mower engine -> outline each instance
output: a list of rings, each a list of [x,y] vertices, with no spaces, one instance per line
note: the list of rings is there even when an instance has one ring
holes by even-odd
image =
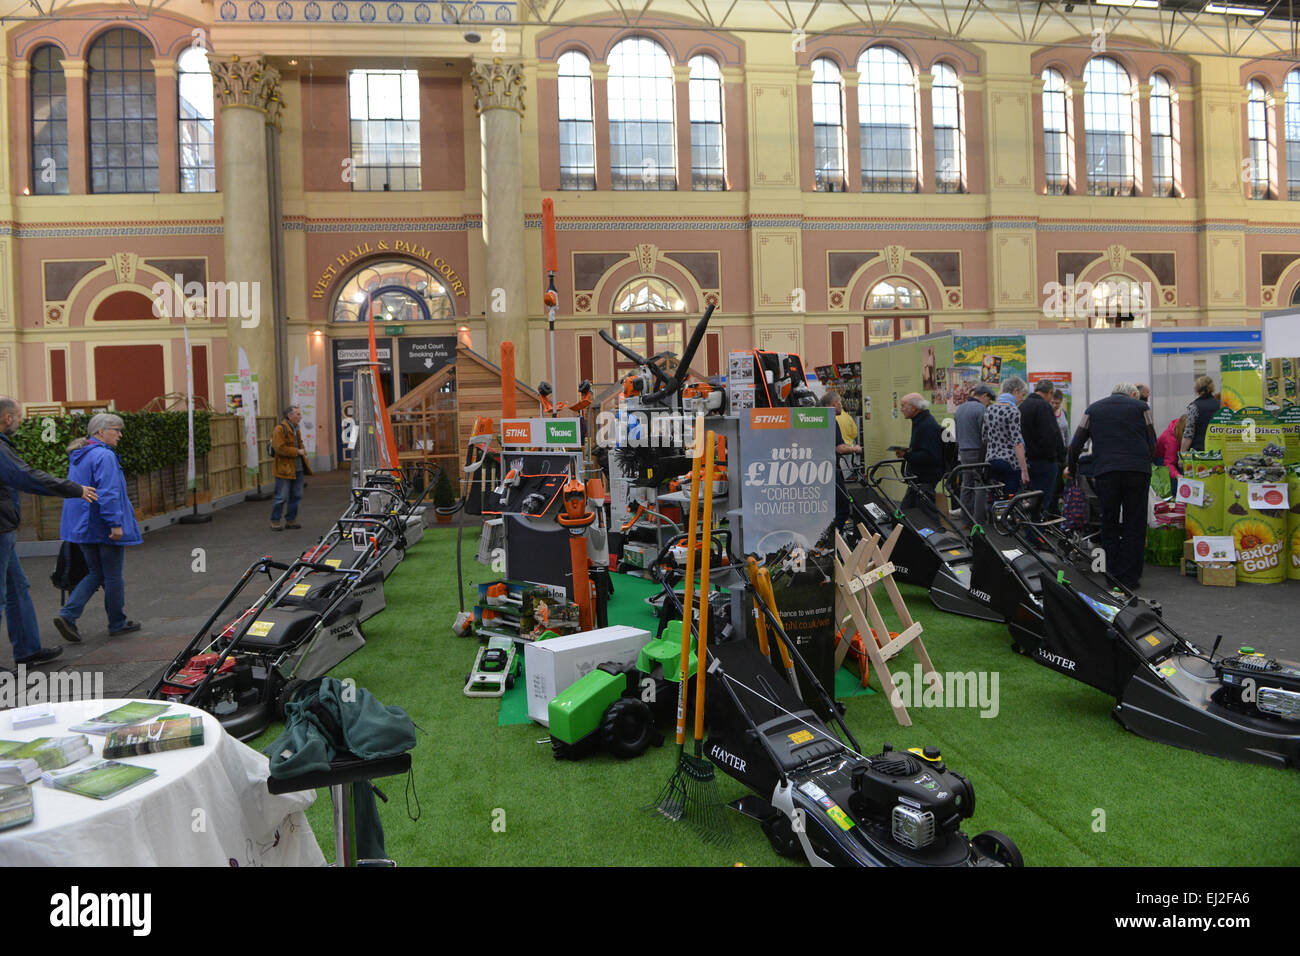
[[[886,742],[881,754],[868,758],[867,765],[853,768],[850,808],[860,818],[888,821],[891,835],[897,843],[910,849],[922,849],[932,844],[938,836],[958,831],[961,821],[972,816],[975,803],[973,789],[965,777],[946,769],[938,749],[933,747],[897,752]]]
[[[1300,721],[1300,666],[1287,662],[1280,662],[1248,647],[1239,648],[1238,656],[1215,661],[1215,669],[1222,686],[1216,694],[1216,700],[1227,708],[1245,713],[1257,713],[1271,717]]]

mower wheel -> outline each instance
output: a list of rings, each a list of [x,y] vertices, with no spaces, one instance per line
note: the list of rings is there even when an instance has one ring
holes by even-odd
[[[600,739],[606,750],[613,755],[624,759],[640,756],[653,743],[657,733],[652,712],[647,704],[638,698],[623,697],[613,702],[603,715],[600,726]]]
[[[1007,836],[999,831],[987,830],[975,836],[972,840],[973,846],[995,861],[1009,867],[1024,867],[1023,858],[1015,843]]]
[[[297,678],[293,678],[282,684],[275,696],[274,707],[275,716],[281,720],[285,717],[285,706],[300,689],[304,682]]]
[[[515,675],[513,673],[506,675],[505,684],[506,691],[513,690],[516,680]]]
[[[762,828],[770,843],[777,854],[788,859],[804,859],[804,852],[800,840],[794,832],[791,822],[785,814],[779,812],[763,821]]]

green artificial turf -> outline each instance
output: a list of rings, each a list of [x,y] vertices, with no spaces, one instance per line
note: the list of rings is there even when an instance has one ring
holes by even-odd
[[[1295,771],[1232,762],[1147,741],[1122,729],[1110,716],[1113,699],[1012,652],[1006,627],[943,613],[932,606],[922,588],[902,587],[912,615],[924,624],[924,641],[938,670],[998,674],[997,716],[981,717],[979,708],[911,707],[912,727],[898,726],[882,693],[848,698],[846,718],[867,755],[887,740],[896,747],[939,746],[949,767],[972,780],[977,812],[962,828],[969,834],[993,828],[1013,837],[1029,865],[1294,865],[1300,861],[1300,822]],[[380,805],[389,855],[403,865],[782,865],[755,823],[732,813],[733,845],[725,849],[705,843],[688,828],[642,809],[656,801],[678,758],[671,743],[628,762],[599,753],[579,762],[554,760],[545,728],[533,724],[498,726],[499,701],[466,698],[461,691],[477,645],[450,631],[458,609],[454,529],[429,529],[386,582],[387,609],[363,625],[368,644],[332,672],[407,710],[419,729],[414,761],[414,794],[421,807],[418,823],[407,819],[404,777],[379,782],[391,802]],[[463,551],[466,599],[472,603],[476,583],[500,577],[476,562],[477,534],[467,532]],[[333,858],[329,794],[322,790],[307,816],[327,857]],[[746,791],[719,773],[717,796],[729,801]],[[915,657],[905,649],[891,669],[910,673]],[[277,724],[252,743],[260,749],[280,734]]]

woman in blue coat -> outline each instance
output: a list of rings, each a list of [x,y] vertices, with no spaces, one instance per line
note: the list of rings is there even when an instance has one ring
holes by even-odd
[[[77,643],[81,638],[76,623],[92,595],[102,584],[110,636],[139,630],[142,625],[129,619],[124,611],[125,589],[123,572],[125,547],[141,543],[142,539],[128,495],[123,470],[114,449],[122,436],[123,420],[115,414],[96,414],[89,422],[87,440],[75,442],[69,449],[69,480],[97,488],[99,495],[97,503],[77,501],[78,508],[65,501],[60,530],[62,540],[77,543],[85,558],[89,572],[74,589],[53,622],[64,638]]]

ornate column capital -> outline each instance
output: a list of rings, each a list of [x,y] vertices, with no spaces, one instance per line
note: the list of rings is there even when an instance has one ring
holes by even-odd
[[[513,110],[522,116],[525,109],[523,95],[526,88],[524,82],[524,67],[521,61],[505,61],[499,57],[494,57],[491,61],[483,60],[475,61],[470,72],[470,79],[474,89],[476,114],[480,115],[488,110],[499,109]]]
[[[224,56],[209,54],[208,59],[213,77],[216,99],[222,108],[235,107],[254,108],[270,114],[274,105],[279,102],[280,78],[279,71],[269,66],[263,56],[245,57],[235,54]],[[275,114],[277,120],[279,113],[277,107]]]

